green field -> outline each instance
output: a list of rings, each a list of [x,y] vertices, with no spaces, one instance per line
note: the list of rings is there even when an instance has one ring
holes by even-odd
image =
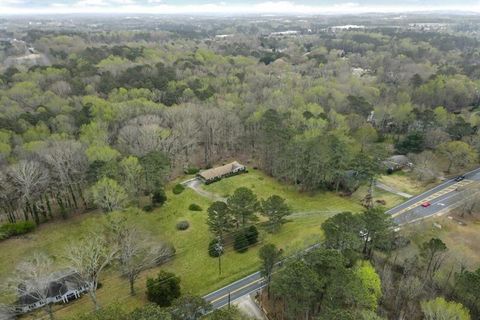
[[[206,214],[210,201],[189,189],[178,195],[171,193],[172,182],[167,189],[168,200],[164,206],[149,213],[133,209],[114,214],[130,215],[134,223],[157,239],[171,242],[176,247],[176,257],[161,268],[174,272],[182,278],[182,291],[202,295],[229,283],[258,269],[259,263],[257,252],[260,245],[251,248],[245,253],[237,253],[230,247],[222,258],[222,275],[218,276],[218,260],[208,256],[207,248],[211,235],[205,222]],[[276,194],[286,198],[294,213],[278,234],[269,234],[260,229],[260,243],[275,243],[289,254],[318,241],[321,237],[321,223],[328,217],[338,212],[346,210],[356,212],[362,210],[357,200],[339,196],[328,192],[310,194],[297,192],[292,186],[285,186],[257,171],[253,171],[249,173],[229,178],[204,187],[208,191],[224,195],[230,194],[238,187],[243,186],[251,188],[261,199]],[[0,281],[5,278],[18,262],[36,251],[44,251],[55,257],[60,267],[64,264],[62,257],[64,250],[69,243],[88,235],[88,231],[106,222],[105,214],[97,211],[75,216],[67,220],[46,223],[25,238],[13,239],[0,243],[2,258],[0,262]],[[115,270],[108,270],[101,281],[103,286],[98,291],[99,301],[104,305],[116,302],[132,308],[145,302],[144,286],[146,277],[157,272],[157,268],[143,273],[137,284],[137,297],[129,297],[127,281],[120,278]],[[58,307],[56,314],[59,319],[67,318],[75,314],[91,310],[92,306],[88,297],[84,296],[80,301]],[[184,232],[176,230],[175,225],[180,220],[189,220],[190,228]],[[200,212],[189,211],[188,206],[192,203],[198,203],[204,210]],[[32,315],[37,319],[39,315]]]
[[[360,206],[347,197],[341,197],[332,192],[299,193],[294,186],[286,186],[277,182],[276,180],[263,174],[257,170],[253,170],[248,173],[229,178],[203,187],[206,190],[220,195],[223,197],[227,197],[233,193],[235,189],[241,186],[247,187],[253,190],[259,198],[266,198],[274,194],[284,197],[294,212],[313,211],[331,211],[336,212],[344,210],[351,211],[358,211]]]

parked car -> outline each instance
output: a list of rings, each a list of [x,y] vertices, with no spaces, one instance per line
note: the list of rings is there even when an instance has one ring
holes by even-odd
[[[424,202],[420,205],[423,207],[428,207],[432,204],[428,201]]]

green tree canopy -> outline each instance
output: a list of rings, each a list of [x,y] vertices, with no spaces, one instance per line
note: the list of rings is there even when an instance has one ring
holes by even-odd
[[[171,305],[174,300],[180,297],[180,278],[175,275],[175,274],[161,270],[158,274],[156,278],[147,278],[146,286],[147,288],[147,298],[148,300],[157,304],[162,307],[167,307]]]
[[[446,300],[442,297],[435,298],[435,299],[421,302],[421,308],[426,320],[441,320],[445,319],[452,320],[470,320],[471,318],[469,312],[462,304],[455,302]]]
[[[90,190],[91,196],[94,203],[96,205],[102,209],[106,212],[109,212],[114,210],[121,209],[125,206],[128,198],[125,189],[114,180],[109,178],[101,178]]]
[[[257,196],[253,193],[251,189],[245,187],[241,187],[236,189],[232,195],[227,198],[227,203],[236,220],[237,228],[238,228],[240,224],[244,226],[250,222],[255,220],[255,213],[257,209]]]
[[[268,218],[268,226],[270,231],[275,232],[279,230],[282,224],[286,223],[285,217],[291,214],[291,210],[289,206],[285,203],[285,199],[277,195],[273,195],[266,199],[267,200],[262,200],[260,206],[260,210],[262,215]]]

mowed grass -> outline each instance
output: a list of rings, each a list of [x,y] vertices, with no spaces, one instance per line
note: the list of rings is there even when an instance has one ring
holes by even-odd
[[[385,175],[381,176],[378,180],[386,185],[390,186],[394,188],[399,191],[407,193],[412,195],[416,195],[421,193],[431,188],[436,183],[430,184],[426,184],[416,180],[412,177],[410,173],[406,173],[402,171],[398,171],[390,175]]]
[[[407,200],[407,199],[397,195],[383,190],[375,187],[373,193],[374,201],[385,201],[385,209],[389,209],[398,205]],[[351,198],[356,200],[359,203],[361,203],[368,191],[369,186],[362,186],[354,192]]]
[[[188,189],[178,195],[172,194],[171,189],[176,182],[172,182],[167,188],[168,201],[164,206],[148,213],[135,209],[113,214],[129,215],[130,221],[157,241],[167,241],[173,244],[177,253],[173,260],[159,267],[143,272],[136,283],[137,295],[133,297],[129,296],[128,284],[113,267],[107,270],[101,280],[102,286],[97,293],[101,305],[118,303],[131,310],[146,302],[145,289],[145,281],[148,276],[153,276],[161,269],[173,272],[181,277],[182,292],[203,295],[258,270],[259,266],[258,251],[263,243],[274,243],[285,250],[286,256],[321,240],[322,236],[321,225],[323,221],[337,212],[346,211],[358,212],[362,209],[357,200],[339,196],[328,192],[321,192],[310,194],[297,192],[294,187],[282,185],[259,171],[253,171],[246,174],[228,178],[208,186],[203,186],[206,190],[225,196],[241,186],[250,187],[261,199],[276,194],[285,198],[295,213],[277,234],[266,233],[259,222],[260,235],[258,244],[244,253],[235,253],[230,242],[226,249],[226,254],[222,256],[222,275],[218,274],[218,259],[208,257],[207,247],[212,237],[206,224],[207,209],[211,201]],[[65,266],[64,253],[69,244],[88,236],[89,232],[107,223],[106,214],[97,211],[75,216],[67,220],[48,223],[43,225],[27,237],[0,242],[0,250],[2,257],[0,264],[0,283],[6,279],[17,263],[37,251],[43,251],[54,257],[60,268]],[[58,319],[67,319],[77,314],[91,311],[93,307],[88,296],[84,296],[79,300],[69,304],[56,307],[56,315]],[[182,232],[176,229],[176,222],[188,219],[190,228]],[[198,204],[204,209],[200,212],[189,211],[188,206],[192,203]],[[40,312],[24,318],[37,319],[43,317],[44,313]]]
[[[279,183],[272,178],[257,170],[250,170],[248,173],[228,178],[202,187],[206,190],[220,195],[223,197],[227,197],[233,193],[235,189],[242,186],[250,188],[260,198],[266,199],[270,196],[276,194],[286,199],[294,212],[315,211],[329,211],[333,212],[346,211],[351,211],[355,212],[361,210],[360,205],[348,197],[342,197],[332,192],[324,192],[307,193],[309,192],[300,193],[294,186],[284,185]]]

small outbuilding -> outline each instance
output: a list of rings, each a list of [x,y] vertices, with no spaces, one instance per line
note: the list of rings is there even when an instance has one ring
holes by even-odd
[[[236,161],[210,169],[202,171],[196,175],[206,184],[221,180],[223,178],[242,173],[246,172],[246,166],[241,164]]]

